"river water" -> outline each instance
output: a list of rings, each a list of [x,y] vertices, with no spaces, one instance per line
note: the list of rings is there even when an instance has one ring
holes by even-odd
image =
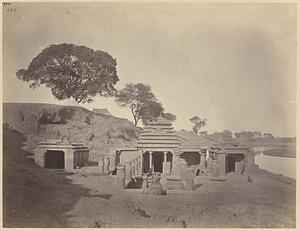
[[[296,158],[290,158],[286,157],[274,156],[264,155],[262,151],[260,154],[255,156],[255,162],[259,167],[259,168],[267,170],[273,173],[280,174],[296,179]]]

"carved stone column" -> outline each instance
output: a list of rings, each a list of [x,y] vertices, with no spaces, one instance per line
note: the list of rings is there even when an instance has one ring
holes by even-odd
[[[170,174],[170,162],[167,162],[167,153],[169,152],[163,152],[164,154],[163,169],[162,171],[164,171],[161,173],[166,174]]]
[[[152,163],[152,154],[154,153],[149,151],[149,172],[152,173],[152,168],[153,170]]]

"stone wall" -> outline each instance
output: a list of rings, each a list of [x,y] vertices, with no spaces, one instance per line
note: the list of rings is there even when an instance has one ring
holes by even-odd
[[[34,158],[35,164],[40,165],[38,166],[43,167],[45,166],[44,159],[44,155],[45,151],[44,149],[36,148],[35,151]]]
[[[251,172],[251,170],[255,168],[255,154],[256,153],[252,152],[249,151],[245,156],[245,165],[244,172]]]
[[[75,169],[73,168],[77,166],[74,166],[74,154],[73,150],[69,149],[70,150],[61,150],[64,151],[65,165],[65,170],[70,170]]]
[[[225,164],[226,160],[226,154],[218,154],[218,172],[220,175],[225,174],[225,170],[226,162]]]
[[[142,155],[142,150],[123,150],[125,151],[121,151],[120,156],[120,163],[121,165],[134,159],[137,158],[137,157]]]

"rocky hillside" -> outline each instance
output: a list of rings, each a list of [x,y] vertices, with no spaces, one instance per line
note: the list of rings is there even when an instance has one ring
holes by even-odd
[[[91,150],[90,155],[90,160],[96,160],[99,156],[107,154],[111,147],[124,147],[134,145],[138,137],[140,130],[134,126],[131,122],[126,119],[118,118],[114,116],[99,114],[88,110],[79,106],[66,106],[47,104],[39,104],[7,103],[3,103],[3,121],[6,125],[22,133],[27,139],[24,145],[27,150],[31,152],[33,151],[38,141],[42,139],[59,139],[63,136],[68,136],[72,142],[79,142],[88,145]]]

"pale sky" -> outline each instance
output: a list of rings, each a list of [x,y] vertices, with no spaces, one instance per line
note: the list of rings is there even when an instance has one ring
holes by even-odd
[[[296,25],[296,4],[280,4],[196,3],[142,3],[76,3],[14,3],[11,7],[17,11],[7,12],[7,8],[3,7],[3,102],[32,102],[74,105],[72,100],[58,101],[51,94],[50,89],[42,88],[31,90],[29,85],[16,79],[15,72],[21,68],[25,68],[38,53],[51,44],[71,43],[109,52],[117,61],[117,69],[120,80],[115,88],[120,89],[127,83],[146,83],[151,85],[153,91],[166,110],[176,115],[178,120],[174,123],[175,129],[191,129],[192,125],[189,119],[195,115],[207,119],[207,126],[202,129],[211,132],[229,129],[234,132],[245,130],[258,130],[264,133],[269,132],[276,136],[295,136],[296,132],[296,44],[297,40]],[[114,115],[127,118],[132,121],[130,110],[121,108],[111,99],[96,96],[93,103],[81,105],[88,108],[106,108]]]

